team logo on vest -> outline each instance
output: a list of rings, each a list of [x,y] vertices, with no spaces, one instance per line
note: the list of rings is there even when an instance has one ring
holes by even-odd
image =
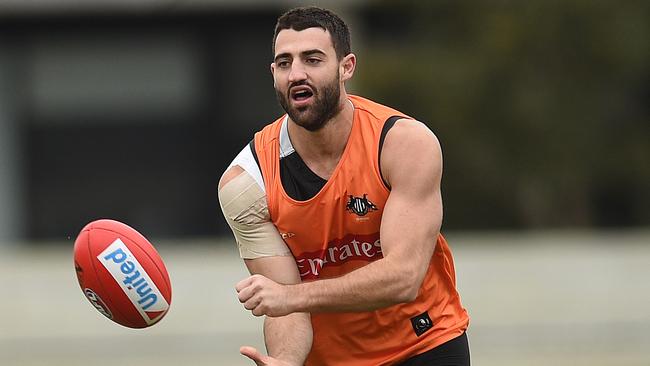
[[[367,197],[367,194],[364,194],[363,197],[354,197],[353,195],[349,195],[349,199],[346,205],[346,210],[354,213],[359,216],[365,216],[369,212],[378,210],[377,206],[370,201]]]
[[[428,330],[432,328],[433,323],[430,317],[426,311],[421,314],[411,318],[411,323],[416,336],[420,336]]]

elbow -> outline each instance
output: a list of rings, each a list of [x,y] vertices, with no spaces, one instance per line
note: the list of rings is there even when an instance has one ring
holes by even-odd
[[[408,271],[408,273],[403,274],[398,287],[399,289],[396,295],[395,299],[397,303],[408,303],[412,302],[417,298],[422,282],[422,278],[419,274],[414,271]]]
[[[404,289],[400,295],[398,302],[399,303],[409,303],[415,301],[419,292],[419,287],[412,286],[408,286],[408,288]]]

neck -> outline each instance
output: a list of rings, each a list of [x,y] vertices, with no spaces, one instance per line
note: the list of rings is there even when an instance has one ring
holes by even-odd
[[[326,179],[327,179],[335,167],[343,153],[352,128],[354,107],[348,99],[346,94],[342,93],[340,102],[341,110],[320,129],[317,131],[310,131],[299,126],[289,119],[288,131],[294,148],[302,158],[305,163],[317,174]]]

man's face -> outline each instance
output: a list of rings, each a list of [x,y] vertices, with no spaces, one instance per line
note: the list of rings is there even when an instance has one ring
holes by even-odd
[[[271,66],[274,79],[274,84],[279,103],[288,114],[292,121],[310,131],[316,131],[323,127],[325,123],[340,111],[340,81],[339,65],[329,32],[319,28],[310,28],[300,31],[289,29],[280,31],[276,39],[274,61]]]

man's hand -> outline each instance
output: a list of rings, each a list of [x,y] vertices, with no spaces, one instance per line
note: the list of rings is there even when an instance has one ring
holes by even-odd
[[[240,353],[245,356],[249,358],[255,362],[257,366],[295,366],[287,362],[282,361],[266,355],[262,354],[256,349],[252,347],[248,346],[240,347]]]
[[[273,317],[278,317],[287,315],[295,311],[290,308],[287,285],[282,285],[262,275],[253,275],[239,282],[236,286],[239,301],[243,304],[246,309],[251,310],[252,314],[256,316],[260,316],[265,315]]]

